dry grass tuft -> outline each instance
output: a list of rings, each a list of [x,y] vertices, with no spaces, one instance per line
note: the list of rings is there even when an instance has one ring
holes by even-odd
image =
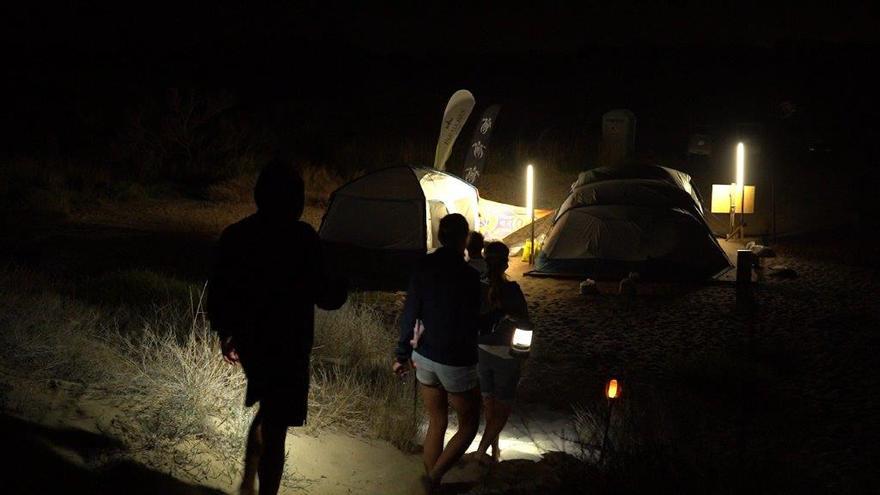
[[[418,426],[412,419],[412,402],[411,387],[390,373],[391,354],[396,338],[396,330],[384,322],[384,312],[373,303],[368,303],[364,297],[356,296],[337,311],[317,311],[315,345],[313,357],[313,388],[310,400],[310,424],[307,431],[336,427],[351,433],[382,438],[405,450],[413,449]]]
[[[156,327],[147,323],[137,335],[112,334],[110,340],[123,369],[103,384],[117,399],[117,406],[126,412],[117,419],[117,427],[123,432],[125,441],[151,464],[173,473],[185,472],[194,479],[211,479],[221,475],[231,482],[238,478],[240,459],[244,450],[247,430],[254,412],[244,408],[245,377],[239,368],[230,366],[221,359],[217,339],[202,315],[197,315],[191,322],[187,332],[184,318],[174,315],[162,321],[164,326]]]
[[[245,378],[240,368],[222,361],[218,341],[201,309],[201,294],[195,293],[184,301],[158,301],[153,305],[92,308],[66,296],[44,291],[15,291],[16,279],[28,274],[3,272],[0,277],[0,359],[35,378],[77,380],[117,408],[111,431],[124,443],[130,456],[163,471],[197,481],[224,479],[231,483],[239,477],[248,426],[256,410],[244,408]],[[384,438],[402,447],[411,447],[417,429],[411,418],[411,389],[401,384],[387,369],[394,334],[375,307],[357,298],[336,312],[318,312],[309,423],[303,431],[309,435],[336,429],[354,435]],[[300,487],[303,481],[287,474],[286,485]]]

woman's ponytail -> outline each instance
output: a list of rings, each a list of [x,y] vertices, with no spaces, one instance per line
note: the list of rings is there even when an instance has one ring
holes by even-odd
[[[487,266],[487,279],[489,283],[488,296],[488,301],[491,307],[498,309],[502,308],[502,293],[503,287],[507,279],[505,272],[508,267],[509,250],[505,244],[499,241],[495,241],[487,244],[484,249],[484,256]]]

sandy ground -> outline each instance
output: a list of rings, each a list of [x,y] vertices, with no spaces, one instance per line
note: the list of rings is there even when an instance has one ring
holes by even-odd
[[[373,494],[409,494],[417,486],[422,464],[420,457],[403,453],[386,442],[351,437],[340,433],[328,433],[317,437],[299,436],[290,438],[289,459],[288,468],[306,479],[306,489],[311,493],[342,494],[366,493]]]
[[[588,403],[601,396],[604,382],[610,377],[620,377],[632,389],[682,388],[679,365],[704,356],[711,359],[727,355],[741,356],[762,368],[752,396],[747,392],[739,400],[756,400],[762,405],[737,413],[753,437],[748,447],[750,455],[779,466],[794,461],[801,476],[812,477],[817,486],[835,490],[868,471],[867,452],[876,452],[878,405],[875,395],[879,382],[872,362],[879,343],[877,331],[880,326],[880,290],[876,270],[849,264],[848,248],[844,245],[818,259],[799,255],[809,240],[779,245],[781,256],[764,262],[755,291],[757,306],[754,316],[745,318],[736,311],[735,289],[729,282],[686,287],[640,287],[640,294],[632,297],[616,295],[613,285],[604,287],[603,295],[580,296],[577,281],[522,276],[529,266],[520,262],[513,263],[512,278],[522,285],[537,327],[532,354],[519,390],[524,402],[540,403],[563,410],[580,400]],[[732,430],[725,421],[736,415],[718,412],[716,431],[720,438]],[[797,278],[772,277],[769,266],[792,268]],[[701,397],[694,407],[712,409],[711,397]],[[727,244],[728,251],[740,247]]]
[[[736,311],[735,291],[729,282],[686,286],[641,286],[636,297],[618,296],[613,285],[604,286],[602,295],[581,296],[577,281],[526,277],[527,264],[513,262],[510,277],[522,285],[537,327],[532,354],[525,368],[515,415],[501,442],[507,459],[534,459],[538,453],[555,448],[566,429],[565,420],[577,404],[600,402],[605,381],[611,376],[621,378],[625,398],[668,387],[691,398],[723,448],[729,448],[730,420],[748,425],[748,455],[806,477],[798,482],[831,489],[851,487],[847,481],[871,471],[879,433],[875,418],[880,417],[875,355],[878,345],[880,286],[875,269],[852,264],[847,246],[835,244],[816,254],[812,238],[775,245],[781,256],[766,263],[793,268],[797,278],[777,278],[764,271],[755,290],[758,310],[747,319]],[[222,227],[253,210],[250,205],[188,201],[166,202],[152,200],[122,208],[110,206],[79,213],[66,225],[45,230],[33,229],[10,247],[16,259],[59,273],[98,272],[128,266],[142,266],[198,281],[209,267],[211,243]],[[292,436],[290,466],[305,481],[303,488],[291,488],[285,493],[408,493],[421,467],[418,456],[402,454],[385,442],[364,440],[333,433],[314,437]],[[744,354],[760,371],[753,398],[746,394],[737,402],[755,402],[757,406],[731,411],[727,399],[691,391],[682,380],[681,363]],[[99,419],[113,416],[80,396],[73,400],[48,390],[43,398],[56,416],[27,420],[43,426],[101,433]],[[321,208],[307,208],[306,220],[316,225],[320,221]],[[185,488],[167,493],[203,493],[188,480]],[[85,250],[94,254],[88,262],[76,254]],[[518,430],[523,417],[530,426]],[[182,270],[180,259],[190,260]]]
[[[92,489],[114,493],[130,490],[125,481],[106,475],[113,472],[115,464],[106,465],[102,456],[123,447],[106,432],[113,431],[114,416],[122,413],[95,391],[86,389],[77,382],[33,380],[3,372],[3,382],[12,384],[13,388],[6,397],[6,409],[13,414],[2,416],[3,431],[31,432],[26,439],[39,445],[41,449],[33,453],[28,472],[49,460],[62,463],[70,470],[84,475],[98,473],[87,482],[80,475],[57,480],[65,485],[69,493],[90,493]],[[417,485],[421,467],[421,457],[401,452],[387,442],[353,437],[339,432],[325,432],[315,436],[301,435],[292,429],[288,439],[287,471],[293,474],[294,483],[285,487],[282,493],[349,494],[410,494]],[[184,473],[176,473],[176,479],[133,463],[161,490],[152,493],[195,493],[235,492],[236,484],[215,479],[206,481],[189,479]],[[19,493],[37,493],[52,484],[37,476],[18,476]]]
[[[31,469],[50,459],[77,473],[95,475],[90,482],[71,476],[58,481],[76,493],[80,490],[94,489],[111,493],[128,487],[112,474],[118,467],[118,460],[106,465],[104,456],[123,448],[108,432],[113,430],[115,417],[122,413],[98,391],[88,389],[76,382],[33,380],[13,374],[7,370],[2,373],[3,382],[14,385],[6,397],[6,409],[12,414],[3,416],[3,427],[28,432],[27,441],[35,440],[42,450],[33,453]],[[291,429],[288,439],[288,457],[286,470],[294,475],[292,483],[285,486],[281,493],[348,494],[410,494],[416,492],[422,463],[421,456],[403,453],[385,441],[353,437],[339,432],[322,432],[315,436],[302,435]],[[562,439],[571,437],[569,416],[530,406],[513,415],[501,441],[504,461],[517,459],[537,461],[545,451],[575,450]],[[234,492],[237,485],[219,479],[197,480],[178,472],[173,478],[133,462],[125,465],[135,467],[148,479],[151,486],[173,493],[195,494],[200,493]],[[484,473],[475,463],[462,463],[445,479],[449,484],[473,483]],[[45,490],[48,486],[36,476],[21,476],[17,486],[23,494]],[[472,448],[480,441],[478,436]]]

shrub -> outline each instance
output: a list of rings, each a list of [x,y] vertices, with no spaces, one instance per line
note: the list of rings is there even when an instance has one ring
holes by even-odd
[[[164,328],[147,325],[137,335],[113,334],[111,341],[123,366],[122,372],[116,374],[103,384],[117,400],[117,406],[126,413],[115,421],[126,443],[134,448],[145,461],[173,473],[185,472],[191,477],[202,480],[223,476],[231,482],[238,478],[240,461],[253,411],[244,407],[245,378],[240,369],[229,365],[221,359],[217,338],[201,316],[193,320],[186,334],[179,327],[185,323],[180,316],[168,316]]]
[[[69,215],[71,208],[71,193],[66,189],[64,175],[42,162],[35,160],[12,160],[0,164],[0,207],[6,220],[15,220],[25,212],[29,222],[38,219],[63,219]]]
[[[365,296],[356,296],[337,311],[317,311],[315,345],[313,357],[313,382],[321,385],[313,389],[311,419],[317,429],[332,424],[343,425],[343,430],[384,439],[405,450],[412,450],[419,425],[412,420],[412,393],[409,384],[390,373],[391,352],[396,340],[396,332],[393,326],[386,325],[384,313],[373,303],[368,303]]]
[[[248,202],[252,201],[254,188],[256,180],[256,174],[246,174],[209,185],[203,189],[201,196],[210,201],[225,202]]]
[[[239,477],[248,426],[256,410],[244,408],[245,378],[239,366],[230,366],[221,359],[218,341],[201,309],[201,293],[181,282],[147,271],[118,271],[103,278],[103,291],[95,300],[102,302],[114,301],[122,306],[89,307],[65,295],[30,289],[16,281],[30,278],[26,272],[0,271],[0,358],[36,378],[77,380],[121,411],[113,418],[112,433],[119,437],[133,457],[161,470],[200,481],[222,478],[232,482]],[[335,429],[351,434],[384,438],[401,447],[412,447],[417,428],[411,417],[411,389],[391,375],[388,360],[395,333],[383,323],[381,313],[357,296],[337,312],[318,312],[316,320],[316,346],[313,363],[309,421],[304,431],[307,435]],[[297,487],[303,482],[288,473],[284,484]],[[27,414],[40,415],[40,404],[33,404]]]
[[[112,184],[109,192],[111,198],[120,201],[138,201],[146,199],[149,197],[149,191],[142,184],[125,181],[119,181]]]
[[[188,301],[196,288],[187,282],[146,269],[127,269],[106,273],[90,281],[84,294],[91,302],[108,305],[150,306],[167,302],[179,302]]]
[[[141,104],[129,111],[127,122],[114,146],[115,159],[127,166],[129,179],[144,181],[169,180],[191,185],[202,185],[255,172],[265,162],[267,154],[267,138],[263,130],[253,125],[238,112],[236,99],[227,92],[203,92],[190,89],[169,89],[162,97],[145,98]]]

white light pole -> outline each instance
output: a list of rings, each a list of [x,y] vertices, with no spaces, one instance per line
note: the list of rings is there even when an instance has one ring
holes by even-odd
[[[744,238],[745,190],[744,178],[745,172],[745,150],[743,142],[739,142],[736,147],[735,164],[735,182],[731,184],[730,191],[730,230],[729,239],[734,238],[738,235],[740,238]],[[740,217],[740,225],[736,227],[736,213],[739,209]]]
[[[744,178],[745,170],[745,151],[743,142],[739,142],[737,146],[736,159],[736,171],[737,191],[740,208],[740,238],[744,237],[744,218],[745,210],[744,206],[745,184]]]
[[[534,263],[534,254],[536,249],[535,244],[534,224],[535,220],[534,201],[534,165],[528,164],[526,174],[526,209],[530,216],[531,222],[529,261],[530,265]]]

